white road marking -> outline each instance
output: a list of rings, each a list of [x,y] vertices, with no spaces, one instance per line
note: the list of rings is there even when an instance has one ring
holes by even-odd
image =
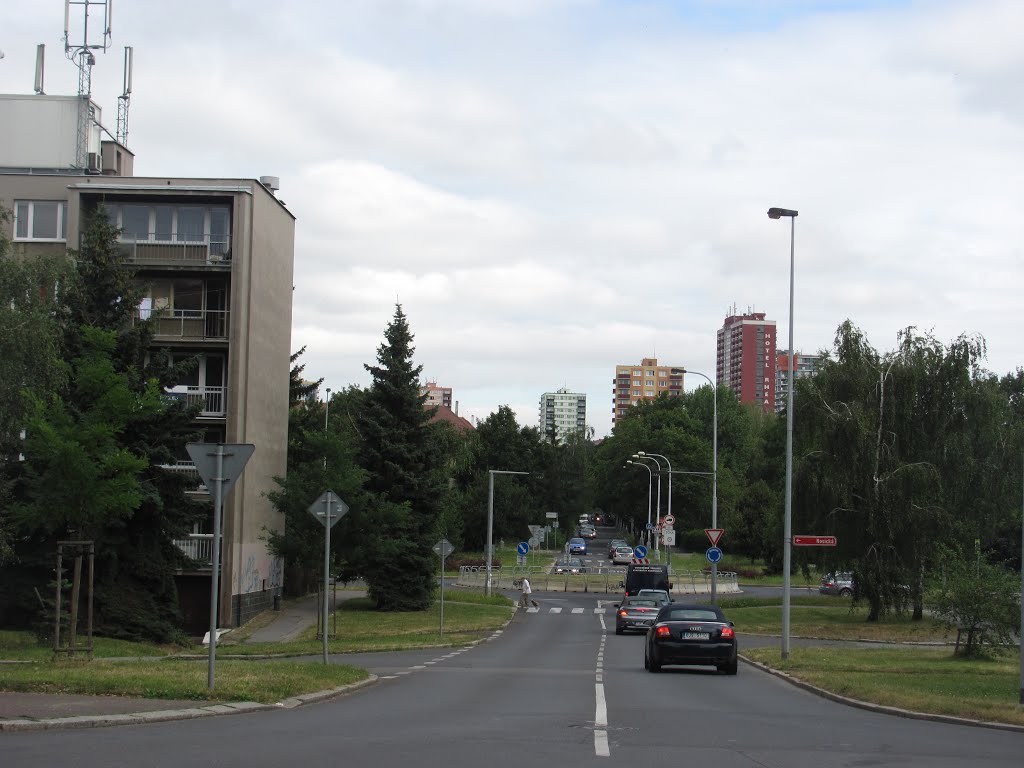
[[[539,612],[539,608],[535,607],[531,607],[527,609],[527,613],[537,613]]]
[[[383,676],[380,678],[386,680],[389,679],[395,679],[399,676],[397,674],[395,675],[389,675]]]
[[[610,757],[610,753],[607,732],[607,710],[604,692],[603,683],[595,683],[596,697],[595,726],[594,739],[595,755],[601,757]]]
[[[413,670],[419,669],[423,669],[427,668],[423,665],[415,665],[409,668]]]
[[[604,614],[606,610],[602,607],[598,607],[593,609],[593,613],[596,614]]]
[[[571,612],[573,614],[581,614],[585,611],[584,610],[583,608],[573,608]]]
[[[562,609],[561,607],[552,607],[549,609],[549,613],[557,614],[561,613]]]

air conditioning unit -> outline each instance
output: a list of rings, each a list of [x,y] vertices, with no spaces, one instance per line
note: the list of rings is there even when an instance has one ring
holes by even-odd
[[[100,153],[95,153],[91,152],[87,154],[87,160],[86,167],[87,171],[100,173],[102,169],[101,166],[101,157]]]

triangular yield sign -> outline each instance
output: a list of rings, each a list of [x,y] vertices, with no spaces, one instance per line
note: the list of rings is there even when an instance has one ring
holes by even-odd
[[[713,547],[718,545],[718,542],[724,532],[724,529],[705,529],[705,532],[709,539]]]

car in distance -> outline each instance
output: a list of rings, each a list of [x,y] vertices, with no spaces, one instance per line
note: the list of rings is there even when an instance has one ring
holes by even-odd
[[[626,546],[628,545],[626,541],[622,539],[612,539],[609,543],[608,558],[613,560],[616,548],[620,546]]]
[[[612,559],[613,564],[624,564],[628,565],[632,562],[634,555],[632,546],[617,546]]]
[[[672,602],[671,598],[668,591],[660,589],[640,589],[637,593],[637,597],[657,600],[659,609],[660,608]]]
[[[737,675],[738,663],[738,647],[733,624],[717,606],[672,603],[660,609],[654,623],[648,630],[645,645],[644,666],[650,673],[659,673],[664,665],[711,665],[727,675]]]
[[[654,622],[659,610],[659,606],[656,600],[649,598],[630,597],[617,604],[616,619],[616,634],[621,635],[626,631],[646,631]]]
[[[592,522],[594,526],[604,524],[604,518],[602,514],[598,513],[593,516]]]
[[[585,567],[579,558],[572,557],[556,562],[552,569],[552,573],[557,574],[577,574],[584,573]]]
[[[583,538],[575,537],[570,539],[568,546],[569,546],[569,554],[587,554],[587,543]]]
[[[580,527],[579,532],[579,536],[583,538],[596,538],[597,534],[596,529],[592,526],[586,525]]]
[[[852,596],[854,589],[853,573],[849,572],[832,572],[825,575],[821,580],[819,588],[819,593],[825,595],[836,595],[844,597]]]

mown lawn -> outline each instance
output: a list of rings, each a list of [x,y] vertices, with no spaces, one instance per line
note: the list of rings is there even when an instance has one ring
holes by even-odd
[[[889,615],[876,622],[867,622],[867,605],[854,606],[849,599],[821,596],[792,598],[790,614],[790,635],[796,637],[845,640],[873,640],[915,643],[951,642],[955,640],[955,632],[951,633],[933,618],[926,616],[920,621],[912,621],[908,615]],[[782,614],[781,598],[739,598],[734,600],[722,601],[721,605],[728,618],[734,622],[738,631],[754,634],[781,634]]]
[[[0,690],[58,694],[114,695],[148,698],[211,701],[251,701],[271,703],[298,695],[332,688],[360,681],[368,677],[366,670],[346,665],[328,665],[282,661],[259,663],[248,661],[220,660],[216,666],[215,691],[208,691],[208,665],[202,660],[186,660],[180,659],[120,661],[98,659],[91,662],[84,660],[64,660],[3,666],[3,673],[0,677]]]
[[[974,660],[954,657],[951,648],[933,649],[916,647],[867,649],[826,647],[791,648],[790,658],[782,661],[778,647],[744,650],[743,655],[834,693],[856,699],[904,709],[996,722],[1024,725],[1024,706],[1019,704],[1019,652],[1012,651],[987,659]]]

